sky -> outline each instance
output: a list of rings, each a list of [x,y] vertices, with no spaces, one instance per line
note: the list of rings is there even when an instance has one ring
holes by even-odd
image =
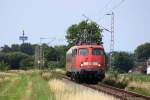
[[[48,38],[46,39],[42,39],[41,43],[49,43],[50,47],[52,45],[66,44],[65,37],[67,29],[70,25],[78,23],[81,21],[86,19],[83,14],[104,27],[110,30],[111,20],[111,16],[106,16],[107,13],[111,13],[112,10],[115,15],[114,33],[115,35],[115,51],[124,51],[133,52],[137,46],[142,44],[146,42],[150,42],[150,0],[0,0],[0,46],[6,45],[17,44],[23,43],[19,40],[19,36],[22,35],[22,29],[28,37],[28,42],[32,43],[32,44],[36,43],[40,43],[40,38]],[[110,42],[110,33],[106,31],[103,31],[103,39],[104,45],[106,52],[109,52]]]

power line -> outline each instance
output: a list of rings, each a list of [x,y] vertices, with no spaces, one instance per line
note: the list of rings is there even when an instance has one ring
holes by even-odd
[[[105,10],[105,7],[107,11],[107,7],[111,4],[112,0],[109,0],[101,10],[99,14],[101,15],[103,10]],[[105,13],[101,18],[98,19],[99,21],[103,19],[105,17]]]
[[[100,15],[105,8],[107,9],[107,8],[112,1],[113,0],[109,0],[101,10],[100,13]]]
[[[125,0],[121,0],[118,4],[114,5],[110,10],[106,11],[104,15],[97,20],[98,21],[103,20],[101,19],[105,18],[106,13],[112,12],[113,11],[119,7]],[[110,3],[112,2],[108,2],[107,7]],[[110,0],[110,1],[111,1],[112,0]]]
[[[111,32],[110,30],[104,27],[103,26],[98,24],[98,26],[102,28],[102,29],[106,31]],[[81,15],[86,18],[86,19],[90,21],[94,22],[96,21],[94,21],[88,17],[84,14]]]
[[[119,7],[125,0],[122,0],[117,4],[111,9],[113,10]]]

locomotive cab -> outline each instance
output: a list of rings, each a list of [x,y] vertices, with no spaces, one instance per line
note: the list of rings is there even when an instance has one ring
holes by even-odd
[[[67,75],[73,77],[71,78],[84,79],[91,77],[93,79],[100,80],[104,78],[105,76],[105,57],[104,50],[103,46],[99,45],[83,45],[79,46],[75,46],[68,50],[70,51],[67,52],[66,61],[67,61],[66,64]]]

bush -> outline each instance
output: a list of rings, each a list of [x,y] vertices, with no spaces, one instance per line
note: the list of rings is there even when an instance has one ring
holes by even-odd
[[[48,67],[49,69],[53,69],[59,67],[59,62],[55,61],[49,61],[48,63]]]
[[[20,65],[21,69],[29,69],[33,68],[34,64],[34,59],[30,57],[27,58],[22,60],[21,59]]]
[[[20,67],[20,63],[22,60],[30,57],[29,55],[19,52],[15,52],[5,53],[0,52],[0,61],[3,61],[10,65],[10,69],[19,69]]]
[[[0,71],[5,71],[9,69],[9,65],[3,61],[1,61],[0,64]]]
[[[123,89],[128,85],[128,80],[124,77],[120,77],[121,73],[120,75],[120,70],[109,69],[109,72],[108,70],[107,75],[103,82],[104,83],[108,85]]]
[[[119,70],[115,69],[117,70],[111,69],[109,69],[108,72],[109,78],[112,79],[117,80],[119,74]]]
[[[46,63],[48,64],[47,65],[49,69],[59,68],[63,68],[65,66],[65,62],[61,61],[50,61]]]

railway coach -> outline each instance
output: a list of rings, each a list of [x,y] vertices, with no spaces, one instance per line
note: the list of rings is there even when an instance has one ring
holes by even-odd
[[[85,45],[77,45],[72,47],[67,51],[66,56],[66,75],[70,77],[71,77],[71,79],[76,81],[79,82],[86,79],[91,80],[97,82],[102,80],[105,76],[105,68],[106,70],[105,61],[105,56],[104,49],[102,45],[89,45],[83,44]]]

